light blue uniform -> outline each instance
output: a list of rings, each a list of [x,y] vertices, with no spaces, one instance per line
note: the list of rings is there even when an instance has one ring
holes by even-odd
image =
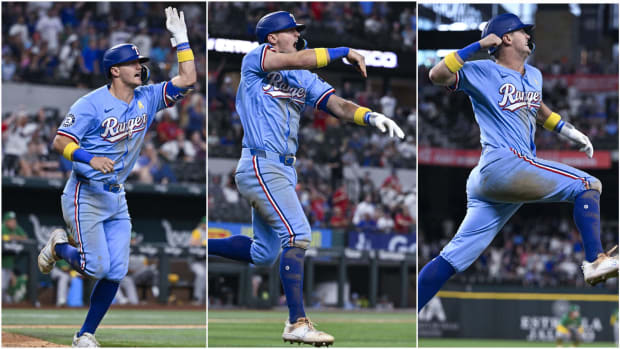
[[[467,182],[467,213],[456,234],[439,254],[458,271],[464,271],[476,260],[508,220],[524,202],[574,202],[576,196],[599,180],[584,172],[560,163],[537,158],[534,140],[536,128],[536,115],[542,103],[542,75],[538,69],[526,63],[524,75],[488,60],[465,62],[462,69],[458,71],[456,84],[453,88],[464,92],[470,97],[476,121],[480,128],[482,154],[478,164],[471,172]]]
[[[72,105],[68,114],[57,131],[59,135],[68,137],[94,156],[107,157],[115,161],[114,172],[105,174],[93,169],[90,165],[74,161],[71,176],[65,186],[61,200],[64,219],[77,245],[80,256],[80,267],[81,271],[95,278],[119,281],[126,275],[128,267],[131,226],[123,185],[137,159],[143,144],[146,131],[153,122],[156,112],[172,105],[165,98],[167,82],[135,88],[133,100],[128,104],[111,95],[106,85],[82,97]]]
[[[262,44],[247,54],[243,59],[241,70],[241,79],[236,96],[236,109],[240,117],[244,131],[242,155],[237,167],[235,178],[239,191],[252,205],[254,240],[251,249],[252,260],[259,265],[271,264],[277,257],[281,246],[307,247],[312,239],[309,225],[295,191],[297,176],[293,166],[298,145],[298,135],[300,116],[306,105],[317,108],[328,99],[335,89],[316,75],[306,70],[290,70],[265,73],[263,65],[267,50],[274,50],[267,44]]]

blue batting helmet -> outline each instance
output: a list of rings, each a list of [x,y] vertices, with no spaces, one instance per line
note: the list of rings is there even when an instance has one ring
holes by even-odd
[[[505,34],[522,29],[524,29],[528,32],[534,28],[535,26],[531,24],[525,24],[515,15],[511,13],[504,13],[496,16],[489,20],[482,33],[481,38],[483,38],[492,33],[497,35],[501,39]],[[494,55],[496,52],[498,47],[490,47],[488,51],[490,55]],[[534,51],[534,42],[530,39],[529,45],[531,50]]]
[[[110,72],[110,68],[115,65],[132,61],[137,60],[141,63],[148,62],[149,58],[141,56],[136,45],[125,43],[114,46],[110,48],[104,53],[103,60],[103,67],[105,75],[109,77]]]
[[[255,33],[260,44],[266,43],[268,34],[292,28],[296,28],[299,32],[305,29],[305,25],[296,23],[294,16],[290,13],[285,11],[278,11],[267,14],[260,19],[256,27]]]

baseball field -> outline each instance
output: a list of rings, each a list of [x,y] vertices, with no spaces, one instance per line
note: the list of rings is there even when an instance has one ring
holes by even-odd
[[[532,342],[517,340],[504,340],[482,339],[429,339],[419,338],[419,347],[472,347],[476,348],[481,347],[507,348],[544,347],[555,347],[557,346],[555,342]],[[579,347],[614,347],[619,347],[612,342],[595,342],[593,343],[581,343]],[[570,344],[565,342],[563,346],[571,346]]]
[[[106,315],[96,333],[96,338],[103,347],[204,347],[206,342],[206,316],[204,310],[155,310],[143,308],[121,309],[113,307]],[[87,309],[18,309],[4,308],[2,312],[2,345],[6,347],[17,347],[24,346],[33,347],[70,346],[75,331],[79,330],[86,315]]]
[[[315,324],[317,329],[327,332],[335,337],[334,347],[415,347],[416,339],[416,315],[415,310],[403,312],[351,311],[324,311],[308,310],[307,314]],[[219,311],[209,310],[208,315],[208,347],[292,347],[291,343],[284,343],[281,337],[288,311],[283,309],[275,311]]]

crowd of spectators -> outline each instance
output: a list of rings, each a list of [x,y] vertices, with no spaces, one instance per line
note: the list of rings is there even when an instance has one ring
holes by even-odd
[[[158,82],[172,78],[178,70],[176,53],[170,42],[170,36],[165,26],[164,8],[170,5],[166,3],[128,2],[2,2],[2,80],[7,81],[17,81],[93,88],[105,84],[106,79],[102,72],[102,58],[106,49],[120,43],[131,42],[139,48],[140,54],[152,60],[147,64],[151,70],[152,81]],[[198,76],[197,90],[204,94],[206,58],[206,40],[205,7],[202,3],[178,3],[178,9],[184,11],[189,40],[195,56]]]
[[[209,2],[208,9],[208,28],[210,37],[227,37],[244,38],[248,40],[255,40],[254,30],[259,19],[267,13],[282,10],[288,11],[294,15],[297,22],[307,25],[306,31],[302,34],[308,38],[310,42],[319,42],[324,45],[331,43],[339,47],[343,41],[352,47],[369,48],[382,50],[415,51],[416,47],[416,10],[415,3],[401,3],[371,2],[298,2],[292,3],[270,2]]]
[[[478,126],[474,119],[471,103],[468,96],[462,92],[449,93],[445,88],[432,85],[428,78],[429,67],[419,66],[419,102],[420,124],[419,145],[424,146],[473,149],[480,147]],[[586,92],[580,91],[574,86],[567,86],[564,80],[547,80],[543,86],[543,99],[545,103],[589,137],[593,144],[595,149],[605,149],[610,150],[618,148],[618,95],[617,91],[603,93],[599,92]],[[576,148],[570,141],[562,139],[552,132],[546,132],[539,127],[535,140],[537,149],[552,150],[575,150]],[[551,66],[544,69],[557,70]]]
[[[416,192],[414,187],[405,187],[399,179],[398,172],[393,170],[378,187],[371,178],[371,173],[362,169],[358,172],[364,172],[359,177],[354,173],[332,183],[333,173],[328,164],[318,164],[310,159],[300,159],[297,166],[298,180],[296,191],[306,217],[313,228],[331,228],[345,231],[354,230],[373,233],[388,233],[411,234],[415,232],[416,220]],[[211,221],[247,222],[251,221],[251,209],[246,200],[239,195],[234,182],[234,170],[226,175],[208,174],[209,216]]]
[[[452,280],[456,282],[470,284],[487,284],[520,285],[528,287],[558,287],[568,286],[586,287],[580,266],[585,259],[581,238],[569,215],[557,217],[532,217],[516,213],[508,222],[481,256],[464,272],[456,274]],[[446,218],[431,231],[420,231],[418,248],[420,269],[437,255],[453,236],[457,227],[454,221]],[[618,244],[618,222],[602,220],[601,225],[601,238],[603,247],[608,249]],[[617,279],[607,281],[606,287],[618,289]]]
[[[123,42],[132,42],[139,48],[141,55],[150,57],[151,82],[166,81],[178,73],[177,56],[170,44],[169,35],[165,27],[164,3],[24,3],[2,3],[3,23],[2,80],[92,88],[100,87],[106,83],[106,78],[101,72],[102,57],[107,48]],[[198,77],[194,92],[171,108],[160,111],[145,136],[145,145],[128,181],[145,183],[205,182],[206,132],[205,68],[206,64],[205,9],[202,3],[181,3],[177,8],[185,14],[190,43],[195,54]],[[32,115],[23,110],[5,110],[2,120],[3,175],[49,178],[66,178],[71,170],[71,163],[51,149],[51,143],[64,116],[57,108],[47,107]]]
[[[146,132],[144,146],[128,181],[132,182],[164,184],[178,182],[189,182],[204,183],[206,154],[205,97],[195,92],[189,95],[175,106],[161,111],[156,116],[156,120]],[[52,142],[58,128],[64,117],[56,108],[41,108],[34,116],[22,110],[6,112],[2,119],[2,150],[3,154],[2,172],[3,176],[13,176],[67,179],[73,164],[52,149]]]

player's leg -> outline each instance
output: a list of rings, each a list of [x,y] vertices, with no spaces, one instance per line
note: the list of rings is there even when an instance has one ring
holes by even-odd
[[[453,239],[444,247],[439,256],[424,266],[418,276],[418,311],[420,311],[441,288],[448,279],[457,272],[461,272],[467,269],[482,253],[509,219],[518,209],[522,205],[507,203],[489,203],[470,198],[466,215]]]
[[[610,277],[618,277],[618,260],[605,254],[600,239],[600,194],[602,190],[602,184],[598,179],[585,172],[564,164],[539,158],[523,156],[513,151],[510,173],[497,181],[495,187],[500,188],[505,192],[509,191],[525,202],[574,202],[573,216],[576,226],[580,233],[584,247],[587,262],[583,264],[584,274],[587,282],[595,284]]]
[[[102,225],[104,231],[105,243],[109,257],[109,271],[99,279],[95,285],[91,294],[89,309],[84,323],[77,335],[78,339],[86,333],[94,334],[96,330],[109,308],[119,288],[120,282],[127,272],[128,268],[129,252],[129,248],[131,233],[131,224],[127,212],[125,203],[125,210],[121,209],[120,213],[116,215],[114,219],[104,221]],[[116,196],[121,194],[109,193],[111,199],[118,200]]]
[[[208,255],[215,255],[249,263],[253,263],[250,253],[250,248],[253,240],[249,237],[244,235],[237,235],[226,238],[220,239],[208,239]]]
[[[301,342],[313,344],[331,344],[335,340],[332,336],[320,331],[316,331],[306,316],[303,304],[303,289],[304,257],[306,248],[311,244],[311,230],[302,207],[295,191],[296,175],[294,168],[253,156],[252,167],[254,180],[250,182],[254,187],[249,189],[250,194],[246,193],[256,210],[254,217],[254,226],[261,225],[272,229],[271,237],[278,240],[270,243],[283,248],[280,259],[280,277],[286,297],[289,310],[289,318],[283,333],[283,339],[293,342]],[[264,258],[261,254],[261,244],[264,240],[262,235],[255,236],[255,241],[252,245],[251,252],[253,261]],[[272,252],[267,248],[267,256]]]

